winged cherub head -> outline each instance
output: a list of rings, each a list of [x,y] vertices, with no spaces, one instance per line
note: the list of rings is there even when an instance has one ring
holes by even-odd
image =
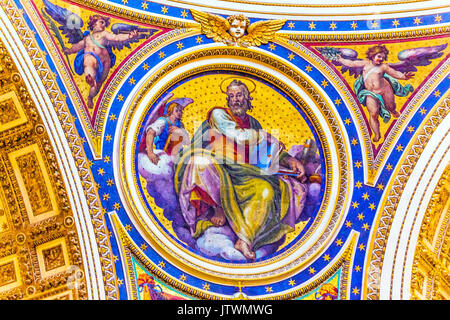
[[[88,29],[95,32],[106,30],[104,29],[109,26],[110,22],[110,18],[109,17],[105,17],[101,15],[96,14],[89,17]]]
[[[245,33],[250,23],[249,19],[243,15],[241,14],[237,14],[239,15],[233,15],[228,17],[227,20],[230,25],[230,27],[228,31],[230,35],[237,39],[245,35]]]
[[[387,56],[389,52],[387,48],[385,46],[381,45],[375,45],[377,46],[370,47],[366,53],[367,58],[372,61],[375,65],[379,65],[383,63],[387,58]]]

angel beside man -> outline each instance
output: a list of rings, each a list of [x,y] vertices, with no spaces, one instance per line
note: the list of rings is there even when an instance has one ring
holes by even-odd
[[[358,59],[356,51],[346,48],[319,48],[319,50],[326,58],[331,60],[336,66],[342,66],[341,73],[348,72],[357,78],[353,86],[356,95],[360,103],[366,107],[369,113],[369,125],[373,133],[373,142],[378,142],[381,138],[379,116],[386,124],[391,118],[392,114],[396,119],[401,115],[396,109],[396,105],[395,96],[406,97],[414,88],[409,84],[403,85],[397,80],[408,80],[412,78],[417,70],[416,66],[422,66],[430,64],[430,60],[440,57],[446,45],[410,49],[401,51],[398,55],[400,62],[396,63],[385,63],[389,52],[387,48],[383,45],[376,45],[369,48],[366,54],[366,59]]]

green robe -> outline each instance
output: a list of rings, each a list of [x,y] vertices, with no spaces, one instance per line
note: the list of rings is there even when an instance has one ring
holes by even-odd
[[[361,104],[366,105],[366,100],[367,96],[371,96],[376,99],[380,102],[380,107],[379,114],[385,124],[390,120],[391,116],[388,110],[386,110],[385,104],[383,99],[381,95],[365,89],[364,82],[362,75],[360,75],[356,80],[354,84],[354,90],[356,95],[358,99]],[[413,91],[413,87],[409,84],[405,85],[406,86],[401,85],[399,81],[388,74],[384,74],[384,78],[389,82],[393,90],[395,95],[403,97],[407,96],[411,92]]]

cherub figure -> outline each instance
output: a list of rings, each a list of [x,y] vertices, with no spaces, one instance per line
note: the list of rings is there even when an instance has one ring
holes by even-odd
[[[398,80],[408,80],[412,78],[417,70],[416,66],[422,66],[430,64],[430,60],[440,57],[447,44],[438,46],[409,49],[401,51],[398,55],[400,62],[396,63],[385,63],[389,52],[385,46],[381,45],[370,47],[366,53],[366,59],[358,59],[356,51],[346,48],[332,48],[326,47],[318,49],[324,56],[338,66],[342,66],[341,73],[348,71],[352,75],[357,78],[353,86],[356,95],[361,104],[367,107],[369,114],[369,125],[373,133],[373,142],[378,142],[381,138],[379,116],[386,124],[391,118],[391,114],[397,119],[400,115],[396,108],[395,96],[399,96],[404,97],[414,90],[411,84],[401,85]]]
[[[141,39],[150,37],[158,29],[146,29],[135,26],[119,23],[117,23],[111,26],[111,32],[105,29],[110,26],[110,18],[102,15],[96,14],[89,16],[88,30],[82,33],[83,20],[76,14],[66,9],[53,4],[47,0],[44,0],[45,8],[42,13],[47,17],[47,21],[51,22],[46,13],[54,20],[61,25],[59,28],[73,46],[70,48],[65,48],[57,28],[51,28],[60,41],[64,54],[68,55],[77,53],[74,63],[75,72],[80,75],[85,75],[85,79],[90,88],[88,94],[87,100],[89,108],[93,108],[93,100],[99,92],[109,73],[110,69],[114,66],[116,58],[112,50],[113,48],[120,50],[124,47],[130,48],[130,43],[140,41]]]
[[[201,31],[209,38],[213,38],[214,41],[218,42],[222,42],[228,45],[235,46],[244,46],[242,47],[257,46],[267,43],[275,37],[275,33],[282,28],[286,20],[272,20],[260,21],[250,24],[250,20],[242,14],[234,15],[225,18],[191,9],[192,15],[195,21],[199,22],[201,26]]]

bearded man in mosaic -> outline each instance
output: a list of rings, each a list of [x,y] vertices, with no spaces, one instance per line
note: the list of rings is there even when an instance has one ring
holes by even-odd
[[[289,232],[293,231],[304,207],[307,189],[305,182],[305,170],[300,161],[289,155],[275,138],[264,130],[258,120],[247,114],[252,108],[248,87],[240,80],[233,80],[227,87],[227,107],[214,107],[207,113],[207,118],[194,135],[191,146],[181,155],[175,174],[175,186],[179,199],[182,213],[194,237],[198,237],[206,226],[220,227],[228,224],[237,237],[234,247],[249,261],[257,258],[255,251],[264,246],[275,243]],[[276,147],[280,166],[291,169],[296,177],[291,177],[267,173],[251,161],[251,150],[264,143]],[[204,221],[210,220],[209,224]]]

